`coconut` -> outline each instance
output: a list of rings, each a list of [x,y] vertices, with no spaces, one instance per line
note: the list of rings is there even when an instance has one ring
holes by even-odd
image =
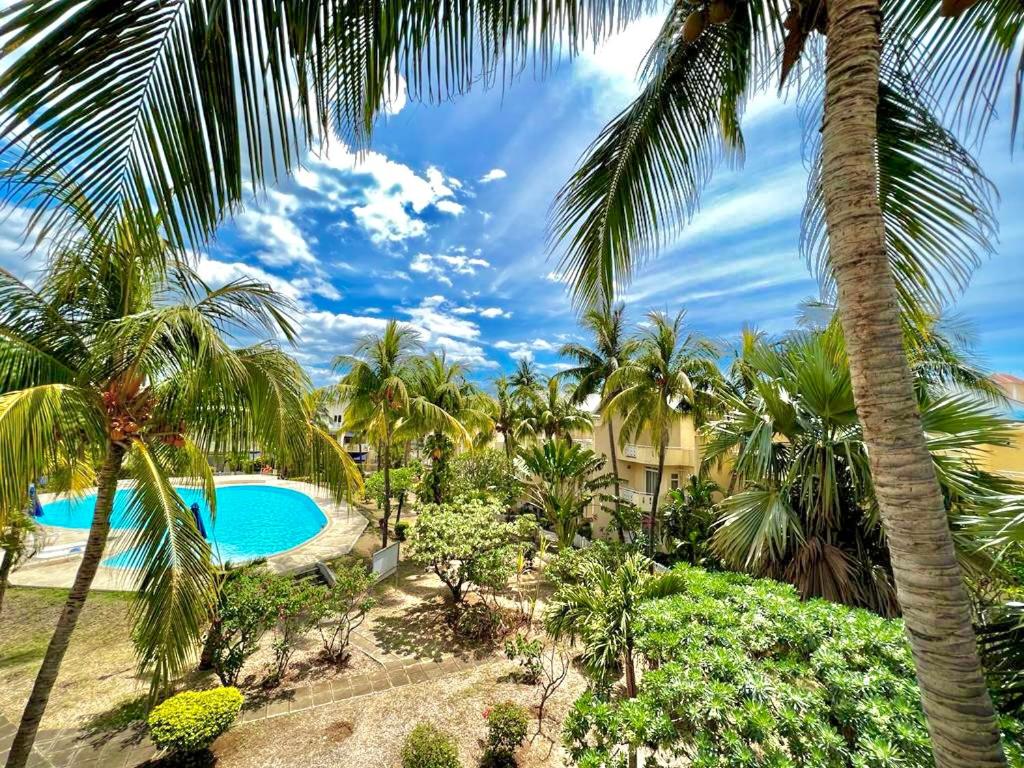
[[[711,24],[722,25],[728,23],[734,12],[733,6],[725,0],[716,0],[708,5],[708,19]]]
[[[693,43],[700,35],[706,27],[705,11],[701,10],[695,10],[689,14],[684,23],[682,35],[683,39],[686,43]]]

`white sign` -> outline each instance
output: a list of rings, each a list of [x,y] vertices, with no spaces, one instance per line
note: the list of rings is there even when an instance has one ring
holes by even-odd
[[[397,571],[399,559],[399,542],[396,541],[388,546],[373,553],[372,560],[372,572],[377,575],[378,580],[385,578]]]

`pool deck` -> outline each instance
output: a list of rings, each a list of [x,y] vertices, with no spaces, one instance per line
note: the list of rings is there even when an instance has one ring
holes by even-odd
[[[368,523],[367,518],[346,503],[335,504],[329,496],[309,483],[282,480],[273,475],[225,475],[215,475],[216,486],[241,485],[265,485],[298,491],[310,497],[327,517],[327,523],[317,535],[296,547],[269,557],[266,562],[273,571],[281,573],[349,553]],[[47,546],[43,553],[10,575],[10,583],[22,586],[70,588],[81,558],[79,554],[61,554],[77,547],[84,547],[88,530],[43,526],[47,535]],[[116,591],[133,589],[133,570],[101,566],[91,588]],[[40,493],[40,501],[45,504],[53,500],[56,495]],[[130,487],[130,481],[122,481],[118,487]],[[116,539],[117,533],[113,532],[107,546]]]

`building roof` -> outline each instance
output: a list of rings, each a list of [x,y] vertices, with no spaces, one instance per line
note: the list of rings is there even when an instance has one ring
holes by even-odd
[[[999,385],[1024,385],[1024,379],[1018,377],[1011,374],[1003,373],[996,373],[990,377],[992,381]]]

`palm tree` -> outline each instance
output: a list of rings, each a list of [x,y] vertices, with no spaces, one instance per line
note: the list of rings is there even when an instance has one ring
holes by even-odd
[[[591,414],[580,407],[574,400],[572,396],[561,384],[557,377],[551,377],[538,392],[534,393],[524,405],[525,413],[521,428],[524,433],[543,437],[547,441],[559,439],[572,442],[572,431],[588,431],[592,429],[593,421]]]
[[[555,531],[560,548],[571,548],[587,508],[602,490],[612,482],[612,477],[603,472],[604,457],[577,444],[558,440],[550,440],[541,445],[535,445],[523,450],[520,455],[525,475],[523,479],[529,488],[531,498],[544,512]]]
[[[301,401],[308,382],[299,365],[271,344],[232,348],[228,334],[235,331],[294,338],[284,302],[265,285],[242,279],[213,290],[202,283],[185,260],[139,236],[132,222],[122,222],[111,239],[95,226],[84,207],[78,208],[87,235],[52,252],[38,290],[0,270],[0,465],[0,509],[19,503],[30,483],[56,462],[97,466],[95,510],[82,560],[40,667],[8,757],[8,768],[19,768],[26,763],[66,651],[107,544],[118,478],[126,474],[133,481],[126,508],[131,523],[124,547],[139,578],[133,635],[140,652],[140,670],[151,673],[154,693],[188,665],[204,628],[212,586],[209,548],[169,478],[178,477],[203,489],[212,512],[217,502],[208,453],[247,449],[253,445],[308,464],[313,480],[328,486],[338,500],[358,484],[358,471],[343,452],[331,451],[329,435],[308,433]]]
[[[1024,29],[1014,0],[943,2],[939,0],[885,0],[841,0],[802,2],[673,3],[647,61],[642,94],[605,129],[560,197],[554,234],[569,241],[565,272],[584,300],[611,295],[632,266],[666,242],[696,209],[700,193],[719,160],[742,158],[741,114],[745,99],[772,80],[776,62],[782,61],[782,80],[799,65],[801,88],[825,104],[812,213],[827,227],[826,266],[834,276],[850,354],[853,379],[900,589],[938,765],[1003,765],[994,714],[982,682],[963,588],[898,334],[898,299],[914,298],[939,269],[961,286],[989,234],[982,229],[959,237],[992,207],[979,197],[954,139],[939,147],[911,121],[891,119],[890,107],[912,102],[922,115],[932,100],[909,85],[909,74],[929,76],[967,125],[988,123]],[[510,80],[531,60],[545,70],[561,50],[573,54],[661,4],[623,0],[499,4],[371,3],[333,3],[284,14],[238,0],[196,6],[186,0],[113,6],[98,1],[38,0],[15,6],[5,19],[4,32],[13,61],[0,78],[0,128],[11,144],[26,144],[20,167],[40,175],[55,167],[69,169],[98,204],[101,227],[155,203],[175,243],[204,238],[243,195],[246,168],[257,186],[300,162],[300,149],[317,144],[333,130],[364,144],[401,71],[412,98],[440,98],[495,81],[497,71]],[[799,54],[816,32],[827,35],[826,56],[802,63]],[[39,226],[60,225],[60,206],[42,205],[35,218]],[[929,173],[907,174],[908,159]],[[23,189],[15,184],[7,193],[16,202]],[[947,684],[965,693],[951,699]]]
[[[619,436],[620,447],[647,434],[657,450],[658,461],[655,487],[652,499],[648,529],[648,555],[653,561],[657,526],[658,505],[666,454],[673,427],[679,424],[683,411],[693,410],[695,388],[690,376],[708,370],[706,363],[714,363],[714,347],[692,334],[684,334],[683,321],[685,313],[681,311],[673,319],[661,312],[652,312],[647,315],[649,326],[641,333],[636,356],[607,376],[601,410],[606,419],[618,415],[622,420]]]
[[[680,593],[685,590],[685,582],[672,571],[656,576],[651,571],[652,562],[640,553],[628,553],[613,570],[593,559],[585,560],[582,567],[582,577],[578,583],[561,585],[553,597],[544,615],[545,628],[556,640],[565,636],[582,643],[582,661],[591,674],[604,682],[624,673],[626,698],[635,698],[637,691],[637,680],[633,631],[640,606],[647,601]]]
[[[856,411],[842,331],[834,324],[820,331],[793,334],[774,344],[763,339],[745,350],[742,367],[749,377],[740,394],[726,396],[726,415],[708,426],[705,462],[729,455],[739,491],[722,500],[711,546],[731,567],[792,582],[804,597],[817,597],[868,608],[887,617],[899,614],[890,558],[879,521],[863,431]],[[1007,421],[994,413],[988,403],[969,392],[939,390],[942,381],[921,376],[918,385],[931,453],[949,513],[957,521],[1003,505],[1008,495],[1016,492],[1014,484],[977,469],[975,454],[985,446],[1006,444],[1010,437]],[[978,561],[979,540],[970,537],[957,525],[961,559],[968,572],[983,573],[992,563]]]
[[[417,389],[424,359],[419,354],[422,347],[417,331],[390,319],[381,335],[370,334],[358,341],[352,354],[336,357],[334,366],[347,371],[336,386],[336,398],[345,409],[344,430],[363,434],[380,447],[380,462],[384,480],[383,499],[384,508],[381,529],[382,546],[387,546],[391,511],[391,470],[393,462],[392,451],[400,443],[429,431],[463,438],[466,434],[464,427],[444,409],[433,403]]]
[[[456,435],[468,438],[471,433],[477,434],[490,432],[491,426],[486,395],[466,379],[465,368],[458,363],[449,363],[444,352],[430,354],[421,363],[417,372],[416,391],[428,402],[445,413],[462,427]],[[443,478],[454,444],[445,429],[451,433],[450,422],[436,426],[427,438],[426,447],[431,456],[431,469],[428,477],[431,483],[434,503],[439,504],[443,501]]]
[[[573,400],[581,404],[594,395],[601,395],[608,377],[617,369],[627,363],[636,348],[636,340],[625,338],[624,321],[624,305],[620,304],[602,309],[589,309],[582,316],[581,325],[588,330],[593,338],[593,347],[589,348],[579,343],[568,343],[561,348],[560,354],[573,360],[575,366],[558,374],[574,382]],[[615,498],[613,515],[620,541],[625,541],[625,534],[621,524],[622,518],[617,456],[613,416],[606,419]]]
[[[491,401],[491,422],[493,426],[493,432],[502,436],[504,450],[507,462],[511,465],[515,456],[519,439],[522,435],[523,429],[523,417],[521,404],[514,394],[511,380],[504,375],[495,378],[494,385],[495,394]]]

